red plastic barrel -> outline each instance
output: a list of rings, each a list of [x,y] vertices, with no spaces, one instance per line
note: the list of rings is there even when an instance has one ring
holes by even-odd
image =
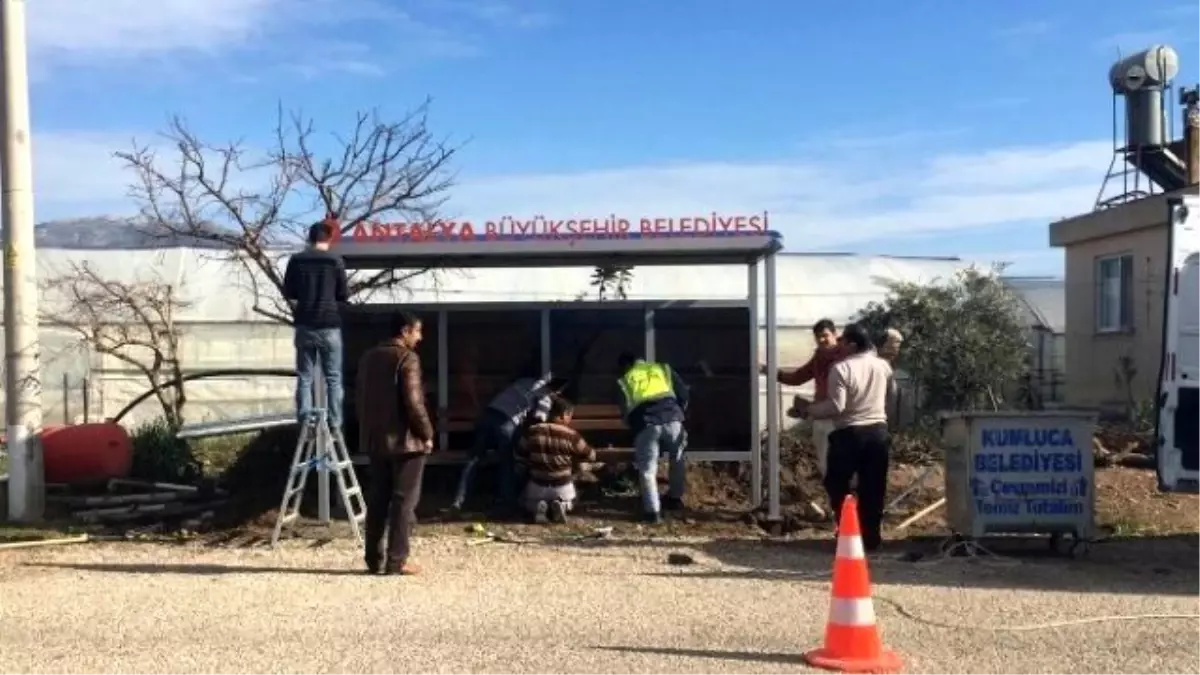
[[[45,479],[46,483],[59,483],[76,485],[103,482],[113,478],[125,477],[130,470],[132,461],[132,444],[129,436],[123,427],[115,423],[90,423],[77,425],[44,427],[41,436]]]

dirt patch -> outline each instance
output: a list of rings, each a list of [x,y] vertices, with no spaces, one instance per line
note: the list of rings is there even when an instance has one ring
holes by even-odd
[[[1118,426],[1104,426],[1096,437],[1097,524],[1119,536],[1195,533],[1200,527],[1200,503],[1195,495],[1159,493],[1153,471],[1126,468],[1127,461],[1109,462],[1103,456],[1139,457],[1143,465],[1149,460],[1144,436]],[[295,441],[295,430],[281,429],[260,433],[223,473],[220,483],[231,493],[231,503],[214,524],[224,538],[242,536],[252,542],[270,535]],[[688,510],[654,533],[670,535],[759,537],[765,534],[761,527],[764,508],[750,503],[750,466],[729,464],[698,464],[688,467]],[[832,528],[826,496],[816,467],[814,451],[805,428],[785,431],[780,442],[782,471],[780,480],[783,523],[771,532],[799,537],[825,537]],[[887,498],[889,502],[923,480],[886,518],[891,527],[943,496],[944,482],[940,453],[931,434],[920,429],[895,435]],[[625,533],[641,530],[636,518],[640,510],[636,483],[627,466],[611,466],[579,482],[580,502],[573,526],[559,530],[563,536],[585,536],[597,528],[614,526]],[[456,533],[475,523],[518,533],[529,528],[520,522],[497,522],[482,508],[491,489],[487,475],[479,475],[480,496],[465,513],[447,512],[460,468],[433,466],[428,468],[419,516],[423,526]],[[944,510],[936,510],[905,530],[907,536],[934,536],[947,533]],[[303,509],[307,515],[315,512],[315,494],[310,494]],[[659,477],[665,486],[666,466]]]
[[[1114,467],[1096,470],[1096,522],[1100,527],[1110,529],[1113,536],[1147,536],[1194,533],[1200,531],[1200,496],[1188,494],[1166,493],[1158,491],[1157,478],[1153,471]]]

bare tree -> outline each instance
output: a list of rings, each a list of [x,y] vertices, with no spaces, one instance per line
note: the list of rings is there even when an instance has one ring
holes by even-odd
[[[117,359],[143,374],[152,386],[166,421],[174,430],[182,424],[186,399],[180,363],[180,334],[176,321],[179,312],[187,306],[178,295],[177,289],[168,284],[155,281],[127,283],[105,279],[85,262],[72,264],[61,273],[42,279],[41,284],[47,295],[64,304],[42,314],[42,320],[45,324],[69,331],[96,352]]]
[[[167,162],[149,145],[116,154],[137,177],[130,195],[141,205],[141,227],[153,237],[216,249],[244,266],[255,298],[254,311],[289,324],[292,310],[282,297],[284,247],[302,241],[309,224],[327,215],[338,219],[342,233],[352,232],[356,226],[379,222],[434,222],[454,179],[448,168],[458,148],[434,136],[427,123],[428,100],[398,121],[385,121],[375,112],[358,114],[349,136],[331,135],[332,145],[317,136],[312,121],[299,113],[286,114],[280,108],[272,146],[258,156],[241,140],[217,146],[204,142],[177,116],[163,135],[173,149]],[[351,297],[360,301],[375,291],[401,288],[410,279],[431,270],[354,272],[350,277]]]

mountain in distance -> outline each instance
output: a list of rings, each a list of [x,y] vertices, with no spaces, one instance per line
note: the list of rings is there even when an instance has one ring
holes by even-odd
[[[88,217],[48,221],[35,225],[35,245],[40,248],[59,248],[83,250],[110,249],[145,249],[179,247],[208,248],[224,248],[218,244],[186,236],[150,234],[131,219],[108,217]]]

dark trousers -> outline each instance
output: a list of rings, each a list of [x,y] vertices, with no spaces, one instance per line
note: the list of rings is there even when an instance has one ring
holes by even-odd
[[[415,510],[420,498],[423,473],[427,456],[418,452],[390,456],[373,456],[371,460],[371,479],[367,502],[365,555],[369,566],[380,563],[382,539],[386,529],[388,536],[388,547],[386,561],[389,566],[399,566],[407,561],[410,551],[410,537],[416,525]]]
[[[517,440],[518,430],[510,418],[498,410],[487,408],[476,423],[474,440],[469,460],[462,472],[456,494],[455,503],[458,507],[462,507],[471,491],[472,480],[478,465],[491,451],[495,452],[499,467],[499,500],[502,507],[513,507],[516,502],[516,483],[514,453]]]
[[[858,513],[865,548],[874,549],[881,543],[881,527],[887,484],[890,443],[890,437],[886,423],[876,425],[847,427],[833,431],[829,436],[827,468],[824,484],[837,522],[840,523],[841,509],[846,496],[850,494],[852,479],[857,476]]]

